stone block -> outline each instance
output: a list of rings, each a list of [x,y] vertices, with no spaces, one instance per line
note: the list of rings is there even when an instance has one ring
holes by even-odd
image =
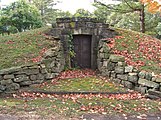
[[[10,79],[6,80],[4,80],[0,81],[1,85],[8,85],[13,83],[14,82]]]
[[[115,72],[118,74],[123,74],[124,72],[124,67],[115,67]]]
[[[0,76],[0,80],[3,80],[3,78],[1,74]]]
[[[128,76],[128,81],[129,81],[136,84],[138,83],[138,79],[139,79],[137,75],[137,73],[129,73]]]
[[[107,68],[109,71],[114,71],[116,66],[116,64],[108,61]]]
[[[159,88],[159,84],[145,79],[141,79],[141,77],[138,81],[138,85],[139,83],[140,85],[149,87],[154,88]]]
[[[116,74],[115,71],[111,71],[111,76],[110,74],[111,78],[116,78]]]
[[[103,61],[103,67],[107,67],[108,61]]]
[[[9,74],[17,72],[21,70],[21,67],[11,67],[13,68],[9,68],[0,70],[0,75]]]
[[[141,94],[143,94],[147,93],[148,88],[146,87],[139,86],[141,87],[139,87]]]
[[[117,66],[121,67],[125,67],[125,62],[119,62],[118,61]]]
[[[125,57],[123,56],[114,55],[110,55],[109,60],[112,62],[125,62]]]
[[[104,71],[100,74],[103,76],[110,77],[110,71]]]
[[[6,90],[6,86],[2,85],[0,85],[0,89],[1,91],[5,91]]]
[[[161,78],[156,78],[156,80],[154,80],[158,83],[161,83]]]
[[[26,75],[16,75],[16,79],[15,77],[14,82],[18,82],[27,81],[29,80],[29,77]]]
[[[104,56],[105,59],[109,59],[110,55],[109,53],[105,53]]]
[[[135,88],[134,87],[134,84],[128,81],[122,81],[121,84],[125,86],[124,87],[131,89]]]
[[[146,75],[146,72],[145,71],[141,71],[141,73],[140,71],[138,75],[139,77],[140,78],[144,79]]]
[[[161,92],[160,91],[148,90],[148,94],[153,95],[154,95],[161,98]]]
[[[118,79],[119,78],[115,78],[111,80],[114,81],[116,83],[120,84],[122,80]]]
[[[145,79],[150,80],[151,82],[152,78],[152,73],[148,72],[146,72]]]
[[[14,79],[14,75],[12,74],[8,75],[4,75],[4,79]]]
[[[8,87],[7,85],[6,91],[12,91],[19,90],[20,89],[20,85],[16,83],[14,83],[10,84]]]
[[[128,75],[126,74],[117,74],[117,78],[118,78],[122,80],[128,80]]]
[[[40,84],[44,82],[44,80],[35,80],[37,81],[33,81],[32,84]],[[30,84],[30,86],[31,86],[31,85]]]
[[[23,70],[26,75],[29,75],[36,74],[40,73],[39,69],[35,69],[37,68],[33,69],[27,69]]]
[[[22,81],[24,82],[20,82],[20,86],[28,86],[32,84],[32,81]]]
[[[37,75],[30,75],[29,79],[30,77],[30,80],[35,81],[33,80],[37,80]]]
[[[36,79],[37,80],[44,80],[45,79],[45,75],[43,74],[37,74]]]
[[[55,73],[47,73],[45,78],[48,80],[49,78],[49,80],[55,78],[57,74]]]
[[[134,67],[132,66],[125,66],[125,73],[129,73],[133,72]]]

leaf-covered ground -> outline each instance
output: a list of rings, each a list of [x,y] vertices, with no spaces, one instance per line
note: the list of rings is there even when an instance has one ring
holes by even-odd
[[[0,36],[0,69],[7,68],[15,66],[23,65],[29,63],[37,62],[41,57],[41,56],[46,50],[47,49],[51,47],[53,43],[51,41],[47,40],[43,32],[49,29],[46,27],[44,28],[43,28],[32,30],[25,32],[14,34],[12,34],[8,36]]]
[[[135,92],[131,92],[127,94],[70,94],[64,94],[62,95],[54,94],[35,93],[27,92],[22,91],[24,92],[20,92],[10,95],[12,96],[0,98],[0,114],[7,114],[14,115],[27,114],[39,116],[42,119],[52,119],[53,115],[57,115],[63,117],[58,119],[69,119],[69,117],[79,118],[83,115],[88,113],[89,114],[93,113],[96,114],[100,114],[108,116],[112,115],[117,116],[119,115],[125,117],[129,115],[134,115],[138,117],[143,118],[140,116],[145,116],[150,114],[154,114],[161,113],[161,102],[156,100],[157,101],[147,99],[139,93]],[[77,80],[78,85],[83,84],[86,90],[96,90],[99,88],[101,92],[101,90],[98,86],[98,84],[104,85],[102,88],[103,90],[108,89],[108,92],[118,90],[125,91],[122,87],[120,90],[120,86],[113,85],[112,83],[104,78],[92,77],[96,74],[92,71],[87,70],[83,71],[79,70],[70,71],[62,72],[58,78],[51,81],[53,84],[43,84],[42,87],[48,89],[48,85],[50,90],[57,90],[53,87],[56,86],[61,92],[61,88],[67,90],[72,89],[74,90],[80,89],[84,89],[76,85],[75,80]],[[66,87],[60,86],[58,87],[59,84],[67,86],[68,89]],[[65,82],[65,80],[70,80],[69,82]],[[56,81],[60,83],[56,84]],[[91,85],[93,86],[91,89]]]
[[[84,91],[89,92],[123,92],[128,91],[121,86],[113,84],[113,83],[106,79],[102,77],[97,77],[94,71],[93,71],[89,69],[84,69],[86,70],[67,70],[63,72],[56,78],[51,81],[45,82],[39,85],[36,85],[28,89],[33,89],[49,91],[56,91],[75,92],[80,92]]]
[[[113,52],[116,54],[125,56],[127,64],[132,65],[138,68],[139,69],[147,71],[152,71],[158,74],[160,74],[161,72],[161,41],[155,38],[153,38],[150,36],[137,32],[120,29],[116,29],[116,30],[119,34],[120,35],[113,37],[115,38],[110,38],[112,44],[109,46],[113,48]]]

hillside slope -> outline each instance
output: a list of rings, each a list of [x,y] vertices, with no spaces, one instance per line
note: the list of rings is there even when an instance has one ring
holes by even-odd
[[[14,34],[7,36],[0,36],[0,69],[7,68],[11,67],[16,66],[22,65],[35,62],[39,60],[40,56],[46,49],[51,47],[52,45],[52,41],[46,40],[45,35],[44,36],[43,32],[49,29],[46,27],[43,28],[39,28],[39,29],[32,30],[25,32]]]
[[[116,29],[116,31],[120,34],[114,38],[111,39],[112,42],[113,52],[116,54],[125,56],[126,62],[127,64],[132,65],[138,68],[139,69],[147,71],[152,71],[158,74],[160,74],[161,72],[161,41],[155,38],[153,38],[150,36],[137,32],[121,29]]]

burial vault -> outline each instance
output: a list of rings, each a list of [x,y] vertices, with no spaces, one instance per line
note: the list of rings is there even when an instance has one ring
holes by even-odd
[[[103,38],[109,38],[113,36],[114,32],[111,28],[110,30],[108,24],[105,23],[98,20],[94,18],[77,18],[73,17],[75,18],[57,18],[56,20],[56,24],[55,24],[50,32],[50,36],[51,35],[58,39],[62,41],[64,51],[65,59],[69,59],[67,58],[70,48],[71,50],[70,46],[73,46],[72,50],[73,49],[75,54],[73,58],[71,59],[71,63],[73,67],[77,66],[81,68],[87,68],[96,69],[97,67],[97,52],[99,40]]]

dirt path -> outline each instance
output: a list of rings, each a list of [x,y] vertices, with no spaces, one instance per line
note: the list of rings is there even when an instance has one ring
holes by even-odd
[[[54,115],[42,118],[44,117],[36,115],[35,114],[21,115],[17,116],[13,115],[12,116],[10,115],[0,114],[0,120],[161,120],[161,114],[149,115],[145,116],[147,115],[137,116],[133,115],[129,116],[118,116],[120,115],[112,116],[107,115],[93,114],[85,114],[80,118],[66,118],[58,115]]]

